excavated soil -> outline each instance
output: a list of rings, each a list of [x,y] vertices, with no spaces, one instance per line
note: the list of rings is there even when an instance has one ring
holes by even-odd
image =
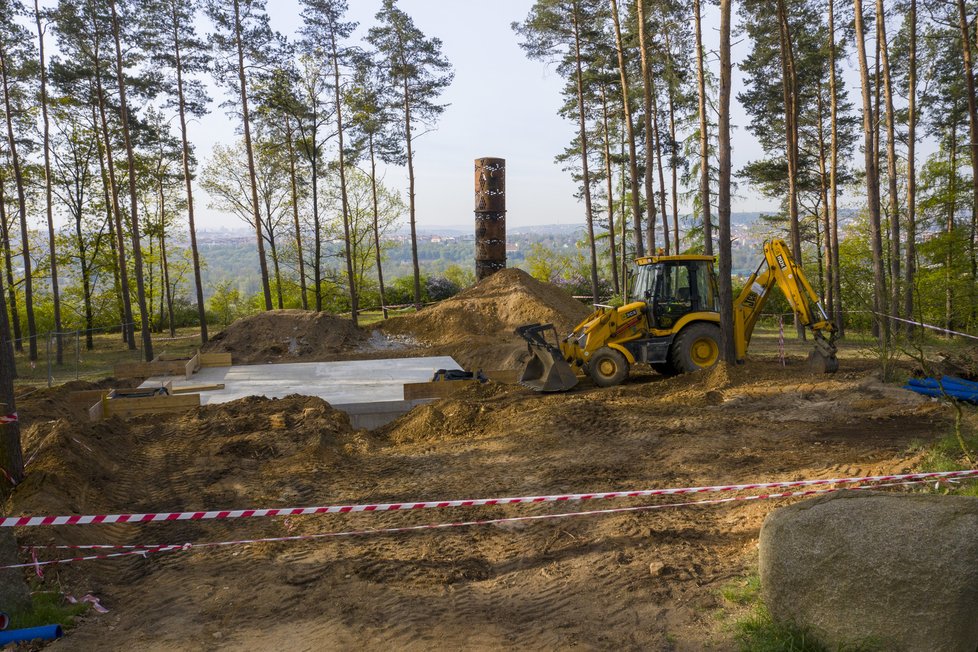
[[[238,320],[214,337],[203,349],[209,352],[230,352],[235,364],[450,355],[465,369],[506,370],[521,368],[528,356],[526,343],[513,333],[517,326],[536,322],[553,323],[562,337],[589,314],[589,309],[560,288],[536,280],[524,271],[515,268],[503,270],[455,296],[411,314],[395,317],[362,329],[353,326],[349,319],[327,314],[294,310],[270,311]]]
[[[270,362],[293,362],[301,359],[311,361],[331,359],[358,347],[366,340],[366,335],[349,320],[329,314],[296,310],[278,310],[261,313],[238,320],[212,338],[204,348],[206,352],[232,353],[233,364],[248,364]]]
[[[527,356],[526,343],[514,333],[516,327],[530,323],[553,323],[562,337],[589,314],[589,309],[560,288],[538,281],[520,269],[513,268],[499,271],[476,285],[449,299],[423,309],[416,313],[393,318],[378,326],[384,334],[395,339],[402,338],[418,342],[437,354],[451,355],[466,369],[515,369],[521,367]]]
[[[540,395],[523,388],[489,383],[422,407],[376,432],[353,431],[345,417],[318,399],[295,396],[280,400],[251,398],[182,415],[90,424],[34,421],[27,446],[28,478],[7,503],[8,514],[52,514],[273,507],[540,494],[850,476],[909,471],[919,462],[913,443],[933,441],[948,431],[950,416],[940,404],[875,380],[869,362],[843,358],[836,376],[810,376],[796,358],[786,367],[763,361],[672,378],[642,372],[620,387],[601,390],[586,383],[569,394]],[[215,548],[51,567],[44,585],[79,595],[92,590],[111,612],[90,616],[53,647],[74,650],[133,649],[145,650],[494,649],[502,648],[678,650],[735,649],[731,627],[720,617],[719,589],[755,566],[758,530],[765,515],[784,501],[754,501],[590,517]],[[258,519],[22,529],[20,543],[195,543],[573,511],[577,504],[540,505]],[[585,504],[587,510],[650,503],[634,500]],[[27,396],[20,411],[29,416],[36,406]]]

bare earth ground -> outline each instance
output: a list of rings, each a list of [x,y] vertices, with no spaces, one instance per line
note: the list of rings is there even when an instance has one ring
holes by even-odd
[[[948,430],[949,414],[941,405],[874,379],[871,361],[845,354],[835,376],[811,376],[797,353],[784,368],[767,354],[740,366],[669,379],[641,369],[622,387],[600,390],[585,382],[570,394],[540,395],[523,388],[489,383],[411,412],[378,432],[352,431],[344,415],[317,398],[247,399],[182,415],[90,424],[70,421],[63,389],[35,391],[22,405],[29,476],[7,505],[9,514],[105,513],[274,507],[583,492],[867,475],[911,470],[917,461],[911,444],[935,440]],[[74,650],[487,649],[491,648],[692,650],[736,648],[729,627],[719,617],[719,588],[753,568],[760,522],[781,500],[382,535],[204,549],[53,567],[46,572],[45,588],[98,595],[111,613],[88,616],[55,647]],[[305,534],[649,504],[648,500],[222,521],[22,529],[21,544],[74,543],[169,544]],[[277,414],[285,418],[285,429],[272,427]],[[428,347],[460,345],[442,341]]]

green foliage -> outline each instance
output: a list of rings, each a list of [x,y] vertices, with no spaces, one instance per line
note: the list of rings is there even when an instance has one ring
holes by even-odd
[[[726,604],[738,614],[733,624],[734,637],[740,652],[882,652],[883,648],[871,640],[844,644],[833,648],[826,645],[809,629],[791,623],[775,622],[761,599],[759,575],[755,573],[733,580],[720,588],[720,593]]]
[[[32,605],[30,610],[21,612],[14,612],[10,614],[11,619],[10,628],[14,629],[35,627],[56,624],[66,628],[73,626],[75,619],[88,611],[90,603],[68,604],[60,593],[51,591],[41,591],[32,593]]]
[[[721,595],[726,601],[738,605],[747,605],[753,603],[759,599],[760,591],[760,580],[759,575],[754,574],[743,578],[739,578],[728,583],[720,589]]]

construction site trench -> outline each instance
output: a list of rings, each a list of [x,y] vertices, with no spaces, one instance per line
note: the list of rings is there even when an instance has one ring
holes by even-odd
[[[757,341],[747,364],[668,378],[639,367],[622,386],[601,390],[586,380],[570,393],[548,395],[507,383],[470,384],[374,430],[354,429],[348,416],[320,398],[298,395],[275,399],[249,397],[178,413],[90,421],[66,398],[71,391],[130,384],[125,378],[34,391],[19,404],[28,474],[6,503],[7,515],[107,514],[306,506],[573,493],[904,473],[918,469],[921,447],[947,434],[954,412],[934,401],[879,381],[875,360],[842,346],[839,373],[819,376],[806,371],[804,344],[790,344],[786,364]],[[45,567],[43,580],[26,570],[39,589],[97,595],[109,613],[89,613],[53,649],[92,650],[313,649],[497,649],[501,647],[668,650],[737,649],[729,623],[722,615],[721,587],[753,571],[761,521],[784,500],[741,503],[378,535],[229,546]],[[208,349],[231,353],[235,364],[450,356],[465,369],[512,370],[523,365],[527,347],[512,331],[525,322],[551,322],[567,333],[589,310],[556,287],[540,283],[518,270],[504,270],[450,300],[363,330],[332,316],[285,310],[235,322]],[[648,504],[666,498],[621,501],[225,520],[21,528],[15,533],[23,546],[102,544],[182,544],[290,536]],[[38,550],[40,559],[72,556],[72,550]]]

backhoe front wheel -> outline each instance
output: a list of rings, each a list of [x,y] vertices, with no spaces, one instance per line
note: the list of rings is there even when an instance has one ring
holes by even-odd
[[[608,347],[603,347],[597,350],[587,363],[587,369],[595,384],[601,387],[608,387],[620,384],[627,378],[629,371],[629,365],[625,357],[619,352]]]
[[[671,358],[673,367],[681,373],[688,373],[712,367],[720,358],[720,328],[714,324],[700,322],[684,328],[676,337],[671,350]]]

